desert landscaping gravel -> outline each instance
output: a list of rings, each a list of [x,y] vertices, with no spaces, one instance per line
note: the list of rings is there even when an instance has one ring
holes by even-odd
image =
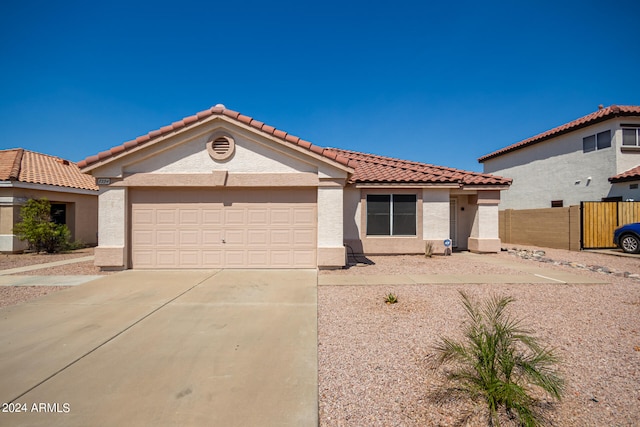
[[[565,399],[546,408],[547,426],[640,426],[640,277],[640,258],[527,247],[528,252],[543,251],[545,255],[525,260],[514,251],[485,256],[512,262],[513,268],[482,262],[482,258],[456,254],[450,257],[398,256],[370,257],[371,265],[334,271],[320,271],[321,275],[466,274],[525,274],[517,270],[518,264],[538,266],[604,280],[605,284],[459,284],[355,286],[318,286],[319,421],[321,426],[422,426],[487,425],[483,410],[463,400],[437,395],[443,380],[442,371],[433,367],[433,348],[439,336],[456,337],[465,315],[459,301],[460,289],[477,298],[499,295],[513,296],[512,313],[535,331],[538,337],[555,348],[563,361],[559,367],[566,381]],[[66,287],[0,287],[0,307],[20,303]],[[2,256],[0,269],[90,255],[92,250],[70,254],[30,256]],[[29,274],[99,274],[91,261],[41,270]],[[398,296],[398,304],[386,305],[383,299],[391,291]]]
[[[542,249],[546,257],[559,263],[543,262],[540,266],[603,279],[607,284],[449,284],[385,286],[318,286],[319,417],[321,426],[420,426],[487,425],[483,412],[465,400],[438,397],[437,391],[443,380],[442,371],[433,368],[433,348],[439,336],[455,337],[464,318],[458,291],[462,290],[479,299],[494,295],[507,295],[515,298],[510,311],[533,329],[541,340],[554,347],[563,361],[559,367],[566,381],[565,399],[546,408],[547,426],[635,426],[640,424],[640,284],[638,280],[590,270],[586,266],[606,266],[611,270],[639,273],[640,260],[592,253]],[[377,268],[377,274],[385,274],[384,265],[394,272],[421,270],[427,273],[442,271],[461,273],[494,274],[498,272],[492,264],[467,263],[463,254],[448,257],[371,257],[376,265],[347,269],[354,274],[364,274],[368,268]],[[491,257],[502,257],[517,264],[540,262],[502,252]],[[396,293],[398,304],[386,305],[383,299],[390,292]],[[323,274],[347,274],[342,271]],[[560,261],[574,264],[563,266]]]

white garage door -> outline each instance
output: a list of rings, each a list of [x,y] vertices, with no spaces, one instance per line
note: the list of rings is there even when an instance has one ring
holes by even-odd
[[[131,206],[131,220],[132,267],[140,269],[159,268],[316,268],[316,189],[257,190],[156,190],[132,190],[130,194]]]

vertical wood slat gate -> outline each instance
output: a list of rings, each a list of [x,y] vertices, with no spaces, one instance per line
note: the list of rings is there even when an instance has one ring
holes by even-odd
[[[615,248],[613,241],[613,233],[616,228],[623,225],[635,222],[640,222],[640,202],[581,202],[581,249],[590,249]]]

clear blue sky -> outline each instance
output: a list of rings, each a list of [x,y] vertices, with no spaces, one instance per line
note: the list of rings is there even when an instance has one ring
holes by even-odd
[[[120,2],[7,0],[0,8],[0,148],[21,147],[77,161],[219,103],[319,145],[361,151],[470,170],[482,170],[478,157],[594,111],[599,104],[640,105],[640,1],[435,1],[262,1]]]

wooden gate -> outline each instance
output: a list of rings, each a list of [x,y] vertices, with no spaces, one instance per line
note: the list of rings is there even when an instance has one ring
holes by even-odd
[[[640,222],[640,202],[581,202],[581,249],[615,248],[613,241],[613,233],[616,228],[623,225],[636,222]]]

